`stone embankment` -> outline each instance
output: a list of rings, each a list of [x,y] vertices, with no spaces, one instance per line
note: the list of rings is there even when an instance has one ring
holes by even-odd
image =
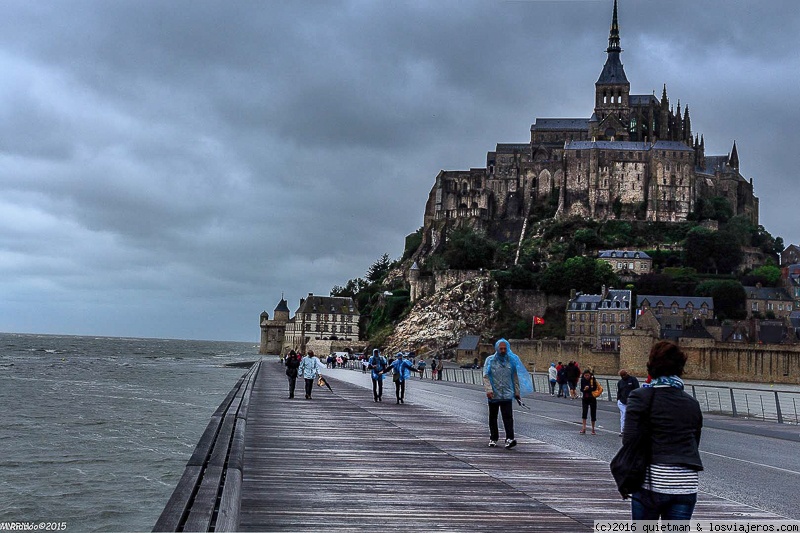
[[[438,291],[433,295],[422,299],[415,304],[409,315],[398,324],[394,332],[386,341],[386,350],[391,351],[414,349],[421,354],[426,354],[448,350],[454,350],[463,335],[480,335],[484,338],[490,337],[497,315],[495,304],[498,298],[497,286],[487,273],[480,277],[450,286]]]

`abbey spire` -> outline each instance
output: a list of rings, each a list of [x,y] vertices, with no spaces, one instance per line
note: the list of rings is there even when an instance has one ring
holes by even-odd
[[[607,59],[599,78],[596,83],[595,105],[590,134],[592,138],[610,140],[627,140],[629,136],[630,112],[629,100],[630,86],[620,59],[621,51],[617,0],[614,0],[612,20],[607,49]]]

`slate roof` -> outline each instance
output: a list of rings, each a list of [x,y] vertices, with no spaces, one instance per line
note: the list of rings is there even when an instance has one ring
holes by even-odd
[[[658,104],[660,103],[658,99],[655,95],[629,95],[629,105],[633,106],[634,105],[640,106],[643,105],[647,105],[651,103]]]
[[[680,309],[685,309],[690,302],[693,308],[700,308],[705,304],[709,310],[714,310],[713,298],[709,297],[693,297],[675,296],[653,295],[637,295],[637,307],[640,307],[646,303],[651,307],[656,308],[659,302],[663,304],[664,308],[671,308],[672,304],[676,303]]]
[[[595,295],[579,294],[573,299],[569,301],[568,309],[578,311],[585,310],[610,309],[630,309],[631,291],[627,290],[618,290],[610,289],[605,299],[600,295]]]
[[[619,52],[610,52],[607,59],[600,76],[595,84],[627,84],[629,83],[622,64],[619,57]]]
[[[746,286],[744,287],[747,299],[766,300],[793,301],[785,289],[772,287],[760,287]]]
[[[598,256],[600,258],[609,259],[613,258],[634,259],[652,259],[647,253],[639,251],[617,250],[600,250]]]
[[[480,341],[480,336],[474,335],[464,335],[461,339],[456,349],[459,350],[476,350]]]
[[[279,303],[274,310],[274,311],[278,312],[279,311],[289,312],[290,311],[288,307],[287,302],[286,300],[282,298]]]
[[[581,118],[537,118],[535,124],[531,126],[531,131],[556,130],[588,130],[589,119]]]
[[[655,150],[683,151],[693,151],[693,149],[688,146],[684,143],[679,141],[671,141],[659,140],[653,144],[652,149]]]
[[[310,294],[300,305],[296,313],[310,313],[333,314],[358,315],[359,313],[355,304],[351,297],[333,297],[317,296]]]
[[[758,340],[766,344],[778,344],[785,340],[785,326],[781,323],[769,323],[765,321],[762,321],[759,331]]]

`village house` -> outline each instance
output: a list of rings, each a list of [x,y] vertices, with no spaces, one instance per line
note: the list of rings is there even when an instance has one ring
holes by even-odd
[[[794,301],[783,287],[763,287],[759,284],[755,286],[745,286],[746,302],[746,307],[749,318],[753,317],[760,318],[777,318],[781,319],[786,318],[790,315],[794,308]]]
[[[652,272],[652,258],[646,253],[641,251],[615,250],[601,250],[598,254],[598,260],[608,263],[616,274],[623,276],[637,276]]]
[[[621,330],[630,326],[631,320],[631,291],[608,289],[603,286],[601,295],[586,295],[578,292],[572,291],[566,310],[567,322],[566,340],[582,343],[590,344],[597,349],[605,351],[617,351],[619,347],[619,334]]]

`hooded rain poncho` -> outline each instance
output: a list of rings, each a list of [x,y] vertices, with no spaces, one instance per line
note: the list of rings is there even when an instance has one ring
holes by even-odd
[[[531,376],[517,355],[513,353],[507,340],[501,339],[495,343],[495,353],[486,359],[483,371],[483,380],[486,391],[494,393],[491,401],[502,401],[514,399],[516,394],[523,396],[533,393],[533,384]],[[502,342],[506,345],[506,353],[501,355],[498,348]]]

